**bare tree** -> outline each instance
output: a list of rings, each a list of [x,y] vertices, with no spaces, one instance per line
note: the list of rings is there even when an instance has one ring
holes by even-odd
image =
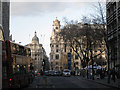
[[[103,46],[103,44],[106,44],[107,49],[109,49],[107,41],[107,37],[105,36],[107,36],[106,27],[106,10],[105,5],[103,5],[100,3],[98,3],[98,6],[94,6],[97,11],[97,13],[96,14],[92,14],[90,18],[88,17],[83,16],[82,21],[82,23],[73,23],[76,22],[72,20],[71,22],[67,21],[69,20],[64,18],[65,23],[66,23],[64,28],[62,30],[61,34],[62,34],[65,41],[69,41],[69,44],[73,50],[79,57],[81,61],[83,67],[84,67],[89,64],[88,63],[88,62],[92,62],[92,69],[93,71],[93,66],[94,60],[104,52],[106,51],[106,48],[102,49],[101,49],[99,53],[95,54],[94,53],[95,50],[98,50],[98,46],[99,47]],[[79,51],[81,52],[78,52]]]
[[[93,50],[99,46],[97,45],[101,45],[102,39],[101,31],[98,29],[100,28],[96,28],[94,24],[89,24],[91,23],[89,18],[88,20],[86,17],[82,17],[84,18],[82,19],[84,23],[83,25],[82,23],[76,24],[77,23],[73,24],[73,22],[68,24],[63,28],[61,33],[64,39],[64,40],[69,42],[69,44],[73,50],[79,57],[82,63],[82,66],[85,67],[87,62],[88,61],[92,59],[90,58],[94,58],[101,54],[102,52],[95,56],[90,57],[90,54],[91,56],[90,50]]]
[[[98,11],[97,15],[92,15],[93,17],[93,23],[97,23],[97,24],[101,23],[103,26],[102,32],[103,34],[104,39],[106,46],[107,52],[106,50],[107,54],[107,59],[108,67],[108,71],[109,73],[109,54],[110,56],[109,47],[107,34],[106,23],[106,3],[102,4],[101,4],[99,1],[98,6],[95,6],[97,11]],[[110,75],[108,74],[108,83],[110,83]]]

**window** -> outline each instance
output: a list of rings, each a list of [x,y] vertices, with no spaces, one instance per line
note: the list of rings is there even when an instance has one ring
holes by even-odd
[[[56,64],[57,65],[58,65],[57,61]]]
[[[76,66],[77,65],[80,63],[76,62]]]
[[[36,44],[34,44],[34,48],[36,48]]]
[[[7,79],[8,75],[7,73],[8,69],[7,69],[8,67],[9,66],[5,64],[8,62],[3,62],[2,71],[3,71],[2,76],[3,74],[3,79]]]
[[[51,47],[54,47],[54,45],[51,45]]]
[[[78,59],[78,57],[79,56],[75,55],[75,59]]]
[[[70,52],[72,52],[72,49],[70,49]]]
[[[119,16],[118,21],[119,27],[120,25],[120,18]]]
[[[53,55],[51,55],[51,59],[53,59]]]
[[[55,46],[58,47],[58,45]]]
[[[56,59],[59,59],[59,54],[56,54]]]
[[[107,16],[111,15],[110,14],[110,9],[108,9],[107,12]]]
[[[113,10],[117,9],[116,8],[116,2],[114,2],[113,6]]]
[[[56,52],[58,52],[58,49],[56,49]]]
[[[66,44],[63,46],[65,46],[64,50],[66,53]]]

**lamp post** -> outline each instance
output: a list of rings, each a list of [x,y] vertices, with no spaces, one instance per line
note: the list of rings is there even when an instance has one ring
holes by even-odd
[[[93,52],[92,54],[92,44],[91,46],[92,43],[90,41],[90,49],[91,55],[92,67],[92,80],[94,80],[94,71],[93,64],[94,62],[92,56]]]
[[[88,57],[86,58],[87,62],[87,80],[88,78],[88,62],[89,58]]]

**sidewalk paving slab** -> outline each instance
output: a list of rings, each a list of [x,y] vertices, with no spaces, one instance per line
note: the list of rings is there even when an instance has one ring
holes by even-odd
[[[106,76],[104,79],[97,79],[91,80],[93,79],[87,79],[86,77],[78,76],[78,77],[83,79],[86,80],[95,82],[100,84],[105,85],[112,88],[120,88],[120,80],[117,79],[116,82],[113,82],[111,79],[109,84],[107,81],[108,80]]]

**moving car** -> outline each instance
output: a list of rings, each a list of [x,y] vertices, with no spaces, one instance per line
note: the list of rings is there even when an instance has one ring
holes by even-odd
[[[71,76],[71,71],[68,69],[64,69],[63,74],[63,76]]]

